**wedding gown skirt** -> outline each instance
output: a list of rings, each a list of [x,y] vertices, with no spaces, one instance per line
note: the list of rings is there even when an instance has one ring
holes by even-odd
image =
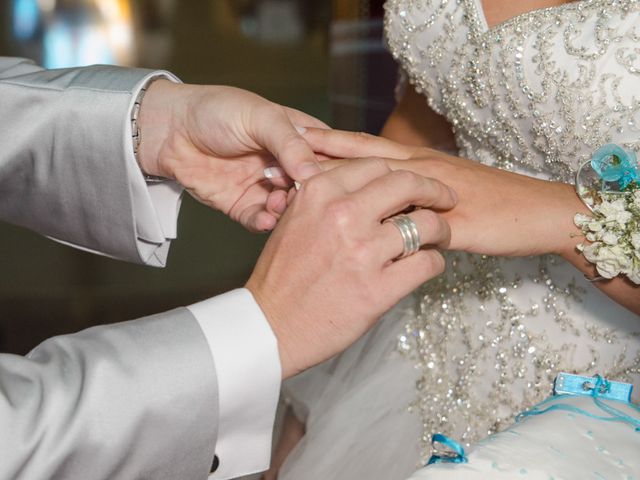
[[[517,413],[551,395],[554,376],[561,371],[601,375],[638,384],[640,368],[640,318],[616,304],[575,273],[573,267],[551,257],[509,260],[467,255],[449,255],[449,272],[411,295],[390,311],[372,331],[341,355],[289,381],[286,388],[298,416],[306,420],[307,432],[282,467],[279,479],[386,480],[405,479],[430,457],[430,436],[439,432],[468,445],[510,425]]]
[[[465,454],[466,463],[441,463],[433,464],[414,473],[408,480],[514,480],[624,479],[633,480],[640,471],[640,438],[632,423],[603,421],[592,417],[609,417],[608,413],[598,406],[590,396],[573,396],[566,398],[554,398],[545,404],[544,408],[558,407],[543,414],[527,417],[500,433],[487,438],[475,445],[470,453]],[[614,408],[621,415],[640,421],[640,411],[627,403],[610,400],[601,401],[609,408]]]

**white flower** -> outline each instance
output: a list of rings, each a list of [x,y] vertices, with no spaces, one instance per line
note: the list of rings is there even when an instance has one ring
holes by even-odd
[[[623,245],[617,245],[610,248],[612,254],[616,256],[622,267],[622,270],[627,271],[631,270],[633,267],[633,260],[631,252],[629,252],[627,248],[626,250]]]
[[[596,267],[599,274],[604,277],[610,279],[618,275],[629,267],[631,260],[619,246],[609,247],[602,246],[598,249],[597,254]]]
[[[577,213],[574,218],[574,221],[575,225],[581,228],[592,220],[592,217],[589,216],[581,213]]]
[[[591,263],[596,263],[598,259],[598,250],[601,244],[596,242],[583,247],[583,254],[586,259]]]
[[[601,240],[606,244],[611,246],[616,245],[618,244],[619,236],[614,233],[609,231],[605,231],[601,236]]]
[[[634,268],[630,271],[626,273],[630,281],[636,284],[640,285],[640,268]]]
[[[586,260],[595,264],[598,272],[602,277],[609,279],[619,275],[625,275],[634,283],[640,285],[640,217],[640,188],[632,193],[628,192],[623,195],[605,192],[598,195],[601,201],[594,206],[593,216],[578,214],[574,215],[574,223],[579,227],[589,243],[585,242],[576,246],[577,250],[582,252]]]
[[[622,197],[611,202],[604,200],[601,204],[596,207],[596,211],[605,217],[605,222],[610,222],[614,221],[623,226],[632,218],[631,212],[627,210],[626,202]]]
[[[602,230],[603,226],[602,222],[601,222],[593,220],[588,223],[588,229],[592,232],[599,232]]]

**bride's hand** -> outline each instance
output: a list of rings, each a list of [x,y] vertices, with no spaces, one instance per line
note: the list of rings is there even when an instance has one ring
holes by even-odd
[[[391,169],[407,169],[429,177],[438,179],[452,186],[458,193],[460,200],[456,208],[444,215],[452,227],[451,249],[498,256],[522,256],[548,254],[571,255],[578,241],[571,235],[580,233],[573,223],[575,213],[587,210],[578,198],[572,186],[565,184],[540,180],[490,167],[471,161],[428,150],[422,149],[406,160],[387,160]]]
[[[314,149],[328,158],[374,157],[385,157],[390,168],[409,170],[427,177],[434,178],[449,185],[458,193],[459,202],[454,209],[443,214],[450,224],[452,231],[450,249],[501,256],[522,256],[552,253],[567,256],[573,255],[578,240],[572,237],[573,232],[578,235],[579,231],[573,224],[574,213],[587,211],[570,185],[542,180],[501,170],[425,148],[409,147],[381,138],[359,133],[315,130],[311,129],[304,136]]]

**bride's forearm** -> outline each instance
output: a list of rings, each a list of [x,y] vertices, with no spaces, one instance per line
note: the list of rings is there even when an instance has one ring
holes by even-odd
[[[409,169],[426,176],[432,176],[449,185],[458,193],[460,200],[456,208],[442,215],[449,221],[452,231],[451,249],[498,256],[523,256],[549,254],[559,255],[570,263],[588,278],[598,278],[594,263],[589,263],[575,247],[584,240],[581,230],[574,225],[574,216],[578,213],[588,214],[589,210],[578,197],[572,185],[535,179],[524,175],[507,172],[456,157],[442,156],[436,159],[414,159],[391,162],[392,168]],[[611,280],[595,281],[594,285],[615,301],[640,315],[640,286],[634,284],[621,275]]]
[[[624,276],[620,275],[610,280],[596,280],[592,283],[608,296],[634,313],[640,315],[640,286],[634,284]],[[572,252],[568,252],[563,258],[572,264],[588,278],[598,278],[594,265],[588,262],[583,255],[574,248]]]

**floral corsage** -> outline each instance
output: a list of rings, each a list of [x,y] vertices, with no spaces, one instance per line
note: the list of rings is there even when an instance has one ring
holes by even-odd
[[[577,174],[576,187],[578,194],[591,211],[592,215],[576,214],[574,222],[582,231],[587,241],[579,244],[577,248],[589,262],[595,264],[598,274],[605,279],[611,279],[621,274],[627,276],[634,284],[640,284],[640,183],[638,162],[635,153],[613,144],[608,144],[597,150],[591,160],[582,165]]]

